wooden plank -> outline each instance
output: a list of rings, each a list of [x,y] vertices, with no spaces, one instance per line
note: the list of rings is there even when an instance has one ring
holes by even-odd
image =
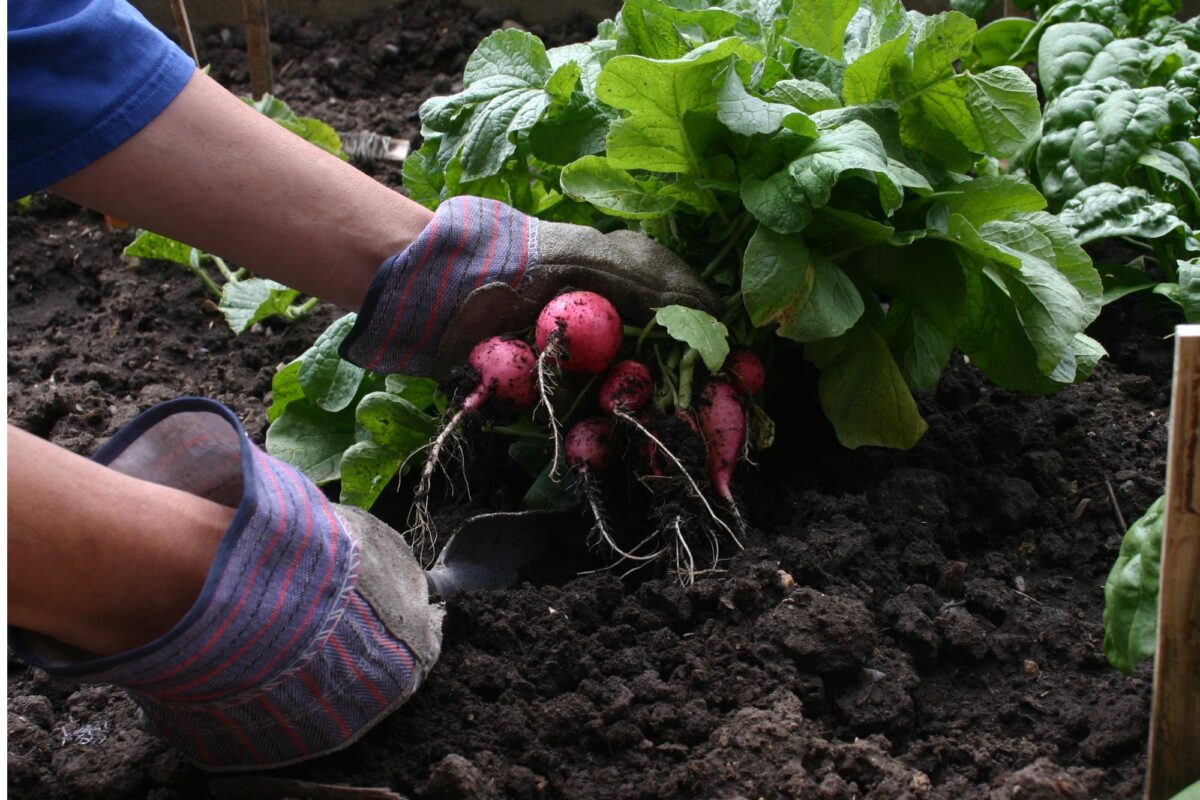
[[[243,0],[245,33],[251,84],[251,92],[255,100],[272,91],[273,83],[273,72],[271,60],[269,29],[266,0]]]
[[[1166,800],[1200,779],[1200,325],[1184,325],[1176,328],[1175,365],[1169,433],[1166,494],[1161,567],[1157,639],[1146,795],[1149,800]]]
[[[188,54],[196,65],[200,65],[198,54],[184,0],[171,0],[170,4],[178,32],[181,46]]]

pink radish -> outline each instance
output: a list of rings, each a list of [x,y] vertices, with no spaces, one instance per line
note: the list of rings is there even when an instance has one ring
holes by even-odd
[[[602,296],[589,291],[572,291],[556,296],[543,307],[536,325],[536,340],[538,349],[544,353],[550,348],[561,348],[562,352],[553,355],[562,370],[572,372],[598,373],[606,369],[616,355],[622,343],[622,323],[614,305]]]
[[[565,439],[565,448],[567,463],[582,473],[593,474],[607,472],[613,461],[612,445],[613,427],[610,419],[599,417],[590,417],[577,422],[570,430]]]
[[[481,342],[472,349],[468,359],[470,366],[479,374],[479,383],[461,402],[458,409],[444,425],[432,442],[414,496],[410,541],[417,550],[432,548],[436,539],[433,523],[428,511],[428,501],[433,476],[438,465],[441,452],[457,429],[464,416],[491,404],[504,413],[517,413],[532,407],[537,398],[537,388],[534,378],[537,356],[527,343],[513,337],[495,336]]]
[[[746,414],[737,392],[729,382],[719,379],[712,379],[706,384],[701,393],[697,411],[700,427],[706,443],[708,471],[711,482],[718,495],[735,508],[731,485],[733,471],[741,456],[747,433]]]
[[[651,398],[653,391],[653,379],[649,369],[640,362],[632,360],[624,360],[613,366],[601,385],[598,396],[599,407],[607,414],[613,414],[618,408],[628,413],[639,410]]]
[[[765,368],[762,362],[754,353],[744,349],[739,349],[732,352],[725,361],[724,370],[728,374],[728,379],[735,389],[744,394],[755,395],[761,391],[765,383]]]
[[[651,561],[662,555],[661,551],[648,555],[637,554],[638,546],[629,551],[622,548],[611,535],[606,522],[598,476],[608,471],[615,459],[613,439],[615,433],[613,421],[606,417],[590,417],[579,421],[570,430],[565,438],[566,461],[577,471],[579,489],[591,508],[594,520],[593,533],[623,559],[639,562]]]
[[[510,337],[494,336],[481,342],[471,351],[468,362],[480,375],[479,385],[461,402],[461,409],[468,412],[476,410],[488,401],[501,402],[514,412],[520,412],[532,407],[537,398],[534,371],[537,358],[532,348],[522,340]]]

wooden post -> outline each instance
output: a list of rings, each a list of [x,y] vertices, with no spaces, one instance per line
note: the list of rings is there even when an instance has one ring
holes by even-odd
[[[1168,447],[1167,476],[1157,638],[1146,791],[1146,800],[1166,800],[1200,779],[1200,325],[1181,325],[1176,328],[1175,362]]]
[[[184,0],[171,0],[170,4],[179,35],[181,46],[192,58],[196,66],[200,65],[198,53],[193,36]]]
[[[266,4],[266,0],[243,0],[245,29],[252,95],[256,100],[273,90],[273,73],[271,61],[269,28]]]

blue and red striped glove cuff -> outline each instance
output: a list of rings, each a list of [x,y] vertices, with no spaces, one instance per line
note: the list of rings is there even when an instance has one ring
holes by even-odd
[[[342,344],[341,356],[372,371],[383,373],[429,374],[438,339],[460,302],[473,290],[491,282],[504,282],[517,289],[536,256],[538,221],[498,201],[462,195],[445,201],[439,206],[432,221],[411,245],[383,263],[373,280],[354,327]]]
[[[189,398],[157,405],[128,424],[94,458],[123,473],[190,492],[238,509],[220,544],[201,594],[188,613],[164,637],[118,655],[84,660],[56,655],[46,640],[10,629],[10,641],[23,659],[53,675],[87,683],[112,683],[126,688],[162,734],[193,761],[211,768],[250,768],[288,763],[345,746],[412,692],[414,657],[407,644],[395,638],[356,589],[360,566],[359,545],[331,503],[306,476],[251,444],[234,413],[214,401]]]

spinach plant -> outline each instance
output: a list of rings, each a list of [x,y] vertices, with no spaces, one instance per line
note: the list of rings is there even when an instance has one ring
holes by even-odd
[[[493,197],[542,218],[641,231],[670,247],[695,266],[725,301],[720,318],[665,308],[640,336],[665,337],[693,356],[668,362],[718,368],[730,346],[800,347],[819,370],[820,403],[844,446],[912,447],[927,428],[912,392],[932,388],[956,347],[1000,386],[1046,393],[1087,378],[1104,350],[1083,332],[1100,310],[1102,283],[1069,227],[1047,211],[1047,200],[1027,179],[1001,171],[1001,163],[1026,151],[1040,132],[1041,112],[1035,84],[1021,69],[1006,65],[964,69],[978,31],[974,20],[956,11],[930,16],[907,10],[896,0],[627,0],[616,19],[603,22],[589,42],[551,48],[523,30],[498,30],[481,43],[466,64],[463,91],[422,105],[423,144],[404,164],[404,184],[412,197],[430,207],[458,193]],[[278,416],[272,434],[288,422],[289,405]]]
[[[185,267],[195,274],[217,303],[229,326],[235,333],[242,333],[258,322],[269,317],[278,317],[291,322],[305,315],[319,302],[315,297],[299,301],[300,292],[271,280],[250,276],[245,268],[232,268],[221,258],[161,235],[148,231],[140,231],[134,240],[123,252],[129,256],[174,262]],[[294,133],[343,159],[347,158],[337,134],[328,124],[314,118],[298,116],[279,98],[266,94],[258,101],[243,98],[248,104]]]
[[[1178,21],[1179,0],[1128,0],[1085,3],[1067,0],[1057,3],[1036,3],[1039,20],[998,20],[982,30],[973,56],[976,64],[1034,64],[1046,99],[1041,134],[1020,162],[1080,243],[1121,242],[1138,253],[1133,259],[1105,256],[1098,265],[1104,277],[1106,302],[1136,291],[1151,289],[1176,302],[1189,322],[1200,321],[1200,80],[1200,19]],[[1095,250],[1112,254],[1113,246]]]

